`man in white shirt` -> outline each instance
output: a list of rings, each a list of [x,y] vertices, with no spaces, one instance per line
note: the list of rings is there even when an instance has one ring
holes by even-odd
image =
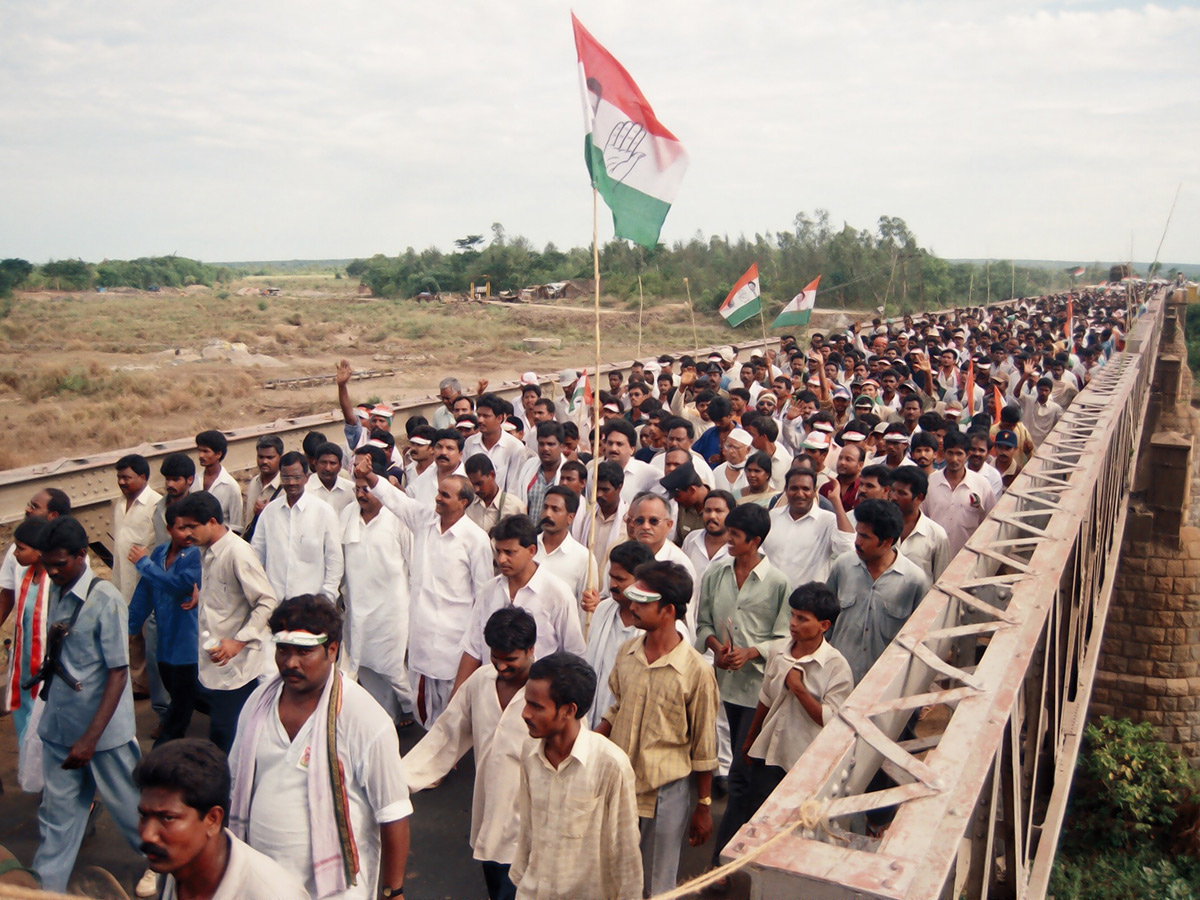
[[[921,506],[928,492],[928,477],[916,466],[899,467],[893,474],[889,490],[891,501],[898,506],[904,519],[904,528],[896,548],[921,568],[929,578],[930,584],[935,583],[951,560],[949,540],[943,527],[921,511]]]
[[[521,472],[527,458],[527,450],[523,442],[502,429],[507,403],[494,393],[485,393],[477,399],[476,414],[479,424],[479,431],[466,439],[462,452],[463,458],[469,458],[476,453],[484,452],[491,460],[495,468],[497,482],[501,489],[524,499],[522,495],[523,486],[518,486]]]
[[[467,478],[450,474],[442,479],[432,508],[409,497],[373,472],[368,458],[357,457],[355,467],[356,481],[361,479],[371,491],[413,534],[413,548],[410,569],[410,634],[419,638],[410,641],[408,661],[418,719],[426,730],[433,725],[451,695],[461,655],[460,648],[477,597],[492,577],[492,549],[488,535],[464,514],[475,494]]]
[[[634,453],[638,443],[638,436],[632,424],[622,419],[615,419],[604,425],[601,432],[606,460],[616,463],[622,470],[624,479],[621,491],[621,498],[628,503],[638,494],[644,491],[651,490],[656,486],[659,476],[658,471],[650,465],[634,458]]]
[[[456,429],[450,428],[435,432],[433,439],[433,464],[406,486],[406,493],[427,508],[432,507],[439,490],[440,483],[449,476],[459,476],[466,477],[462,454],[465,439]]]
[[[251,545],[263,565],[277,597],[285,598],[306,594],[319,594],[336,602],[344,567],[337,514],[331,506],[306,492],[307,463],[303,454],[294,451],[285,454],[281,461],[280,476],[285,501],[269,504],[260,517]]]
[[[573,529],[573,536],[584,546],[589,548],[601,577],[600,592],[604,593],[607,574],[607,554],[611,548],[627,539],[624,521],[629,507],[622,495],[624,474],[618,464],[607,460],[596,466],[593,476],[596,484],[596,508],[577,516]],[[593,522],[595,530],[594,541],[592,537]]]
[[[928,495],[922,505],[923,512],[944,528],[949,539],[951,559],[959,552],[995,504],[995,496],[985,477],[967,468],[967,437],[961,433],[952,431],[947,433],[942,441],[946,465],[943,470],[935,472],[929,479]]]
[[[722,452],[725,461],[714,469],[714,483],[717,489],[725,490],[737,496],[749,485],[744,471],[746,460],[750,452],[752,441],[751,434],[737,426],[726,437],[722,445]]]
[[[431,421],[432,426],[436,429],[441,430],[453,428],[455,423],[455,418],[452,407],[455,399],[462,395],[462,386],[458,379],[453,377],[446,377],[439,382],[439,398],[442,404],[433,414]]]
[[[466,474],[473,487],[475,499],[467,509],[467,517],[487,533],[503,518],[510,515],[521,515],[527,511],[520,495],[501,489],[498,484],[495,467],[491,460],[485,453],[479,452],[467,458],[464,464]]]
[[[280,674],[261,685],[245,704],[230,757],[232,781],[230,824],[233,833],[303,878],[308,893],[326,900],[371,900],[403,891],[410,837],[408,820],[412,809],[393,722],[363,688],[340,673],[336,663],[342,632],[341,616],[330,600],[303,594],[281,602],[268,621],[275,638],[275,662]]]
[[[266,505],[279,496],[282,490],[279,480],[279,466],[284,451],[282,439],[275,435],[263,435],[256,441],[256,460],[258,471],[247,484],[243,517],[244,528],[242,535],[247,542],[251,540],[259,517]]]
[[[316,447],[314,472],[309,476],[305,489],[307,493],[329,504],[339,517],[346,508],[355,505],[354,483],[343,475],[343,456],[341,448],[331,442],[325,442]]]
[[[1058,423],[1064,412],[1063,408],[1051,398],[1053,382],[1049,377],[1044,376],[1036,382],[1036,390],[1032,393],[1024,393],[1021,398],[1023,421],[1029,431],[1035,446],[1039,446]]]
[[[835,511],[821,510],[816,501],[816,475],[811,469],[795,467],[786,474],[785,503],[778,504],[771,512],[771,530],[762,546],[763,552],[787,577],[793,589],[810,581],[825,581],[833,562],[839,555],[853,548],[854,532],[841,503],[840,492],[832,490],[830,499]]]
[[[148,486],[150,471],[148,461],[139,454],[129,454],[118,460],[115,466],[118,486],[122,496],[113,501],[113,581],[129,604],[140,579],[139,569],[128,559],[130,547],[135,545],[147,550],[154,546],[154,510],[162,495]],[[165,710],[168,699],[158,675],[155,640],[146,641],[141,633],[129,637],[129,678],[135,696],[150,694],[153,700]]]
[[[683,550],[668,539],[673,530],[674,524],[667,501],[657,494],[643,493],[635,498],[629,509],[628,533],[631,538],[649,547],[659,562],[671,562],[679,564],[692,579],[693,591],[691,600],[686,611],[686,623],[690,640],[696,629],[696,600],[698,596],[700,582],[691,561]]]
[[[693,467],[701,482],[710,488],[714,487],[712,469],[701,455],[691,449],[694,438],[694,429],[690,421],[681,417],[671,417],[662,421],[661,428],[664,434],[665,446],[649,463],[660,472],[660,476],[666,474],[665,469],[666,454],[672,450],[684,450],[690,455]]]
[[[132,775],[139,791],[139,837],[151,871],[163,876],[161,897],[165,900],[199,897],[227,900],[252,897],[258,900],[307,900],[310,896],[299,879],[281,865],[232,835],[226,827],[230,800],[231,782],[226,755],[208,740],[183,738],[158,746],[139,762]]]
[[[523,718],[536,744],[524,754],[518,804],[520,832],[510,875],[519,900],[548,900],[555,897],[576,900],[624,900],[641,897],[643,884],[635,778],[629,759],[616,744],[588,729],[581,720],[594,700],[596,676],[585,661],[564,652],[536,661],[531,669],[526,688]]]
[[[585,547],[571,536],[570,531],[579,508],[579,496],[569,488],[558,485],[552,487],[546,492],[539,523],[538,549],[535,561],[560,578],[571,589],[577,604],[581,599],[589,581],[589,574],[595,571],[590,555]]]
[[[564,431],[562,423],[547,421],[535,425],[536,457],[525,462],[522,467],[515,487],[517,492],[533,516],[540,510],[547,490],[559,482],[564,461],[563,450]]]
[[[536,656],[540,658],[561,650],[582,654],[585,647],[578,611],[578,598],[573,596],[569,587],[548,569],[534,561],[538,546],[537,533],[531,520],[524,516],[512,516],[502,520],[491,533],[500,574],[485,585],[478,593],[463,635],[455,685],[456,690],[481,664],[486,655],[484,629],[492,612],[510,606],[518,606],[530,612],[537,624]]]
[[[1004,489],[1002,476],[996,467],[988,464],[991,457],[992,442],[988,431],[971,431],[967,433],[969,446],[967,464],[968,469],[984,476],[992,490],[995,497],[999,498]]]
[[[215,496],[222,505],[227,526],[236,534],[242,534],[244,509],[241,488],[236,480],[222,465],[227,453],[228,443],[224,434],[215,430],[206,430],[196,435],[195,441],[199,462],[204,475],[192,483],[191,491],[205,490]]]
[[[710,491],[702,507],[703,528],[693,531],[684,539],[681,548],[691,562],[696,575],[697,583],[701,581],[705,572],[710,564],[728,556],[728,535],[725,525],[725,520],[729,513],[737,505],[736,500],[728,491]]]
[[[343,510],[340,521],[344,562],[343,591],[346,607],[348,673],[357,676],[359,682],[396,722],[411,721],[413,699],[406,663],[410,616],[409,577],[404,548],[412,542],[407,527],[371,493],[365,481],[360,480],[355,489],[356,504]]]
[[[278,600],[253,548],[223,525],[221,503],[205,491],[185,496],[177,510],[176,527],[184,532],[186,544],[201,547],[202,577],[198,597],[198,679],[207,690],[210,706],[209,739],[226,753],[232,743],[240,710],[264,669],[265,661],[262,644],[266,634],[266,622]]]
[[[520,607],[505,607],[493,612],[483,630],[491,661],[471,674],[458,690],[435,725],[404,758],[406,776],[413,793],[436,786],[470,749],[474,749],[475,772],[469,837],[474,859],[481,861],[490,900],[513,897],[515,890],[507,876],[516,850],[520,823],[516,811],[521,779],[521,760],[532,741],[521,715],[525,706],[524,689],[534,657],[537,629],[533,616]]]

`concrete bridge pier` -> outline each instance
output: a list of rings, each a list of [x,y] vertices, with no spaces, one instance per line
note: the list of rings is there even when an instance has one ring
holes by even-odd
[[[1094,719],[1104,714],[1154,723],[1164,741],[1180,749],[1193,765],[1200,765],[1200,467],[1193,440],[1200,427],[1200,411],[1192,407],[1193,380],[1187,361],[1184,327],[1187,302],[1184,290],[1170,294],[1154,371],[1151,395],[1112,599],[1089,714]]]

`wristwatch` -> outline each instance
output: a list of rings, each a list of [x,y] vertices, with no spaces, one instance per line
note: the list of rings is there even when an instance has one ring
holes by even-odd
[[[707,806],[711,806],[713,801],[711,795],[706,797],[699,797],[697,801],[698,805]]]
[[[399,888],[382,887],[380,890],[380,896],[385,899],[399,897],[403,896],[404,888],[402,884]]]

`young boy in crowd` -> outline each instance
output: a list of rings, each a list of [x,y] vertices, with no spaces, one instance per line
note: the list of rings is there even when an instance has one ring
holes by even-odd
[[[18,566],[15,598],[13,637],[10,663],[0,704],[0,710],[11,713],[16,731],[19,755],[25,751],[25,737],[37,692],[37,685],[28,688],[21,686],[42,663],[45,651],[48,594],[50,583],[41,561],[47,522],[36,518],[25,518],[14,530],[14,558]]]
[[[836,620],[840,609],[837,596],[818,581],[799,586],[789,597],[791,612],[789,625],[790,637],[777,641],[770,650],[757,706],[742,752],[752,770],[750,802],[741,810],[727,809],[726,815],[744,815],[739,826],[749,820],[797,761],[825,724],[836,714],[854,687],[851,667],[841,653],[824,639]]]

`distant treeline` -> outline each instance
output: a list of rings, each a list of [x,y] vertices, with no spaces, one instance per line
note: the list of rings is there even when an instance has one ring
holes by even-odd
[[[751,263],[757,263],[764,301],[779,307],[820,274],[819,307],[872,308],[887,305],[889,312],[946,307],[970,300],[976,303],[1040,294],[1069,287],[1072,283],[1102,280],[1107,276],[1108,266],[1095,262],[1077,280],[1064,271],[1037,267],[1013,267],[1006,260],[980,264],[945,261],[921,246],[902,219],[884,215],[873,230],[832,225],[828,211],[820,210],[796,215],[792,229],[736,238],[698,233],[691,240],[647,249],[621,241],[612,241],[601,247],[600,266],[603,293],[636,300],[639,274],[648,300],[684,297],[686,277],[697,308],[714,309]],[[465,293],[471,285],[489,281],[493,292],[558,281],[592,279],[591,247],[560,250],[552,243],[539,252],[525,237],[508,237],[502,225],[495,223],[490,241],[475,233],[455,241],[456,251],[447,253],[432,247],[419,252],[410,247],[396,258],[379,254],[347,265],[347,274],[360,279],[378,297],[410,297],[422,291]]]
[[[226,267],[208,264],[181,256],[143,257],[135,260],[105,260],[99,263],[91,263],[78,259],[55,260],[37,267],[22,259],[0,259],[0,295],[6,295],[16,288],[60,290],[86,290],[98,287],[129,287],[147,290],[157,287],[184,287],[197,284],[210,286],[231,281],[242,273]]]

